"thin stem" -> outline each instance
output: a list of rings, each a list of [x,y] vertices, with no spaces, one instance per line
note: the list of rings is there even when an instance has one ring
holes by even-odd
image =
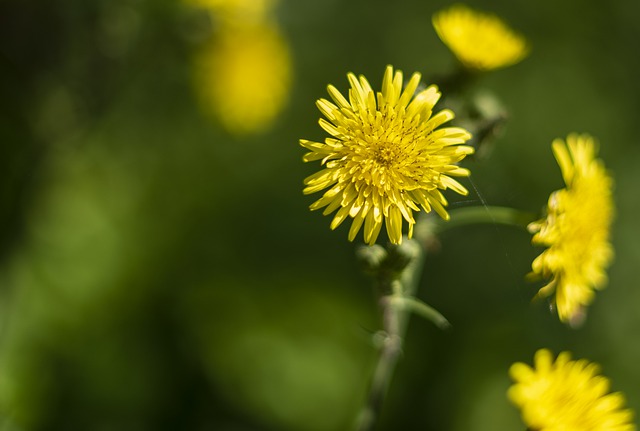
[[[481,75],[481,73],[465,68],[461,63],[457,62],[454,71],[444,76],[434,77],[433,80],[438,86],[441,92],[449,97],[463,95],[477,80]]]
[[[388,247],[388,262],[397,262],[408,257],[410,262],[399,272],[391,270],[381,270],[378,274],[378,282],[381,293],[379,301],[383,318],[384,337],[377,363],[374,370],[366,402],[358,418],[356,429],[360,431],[369,431],[373,429],[377,421],[402,349],[403,341],[412,307],[403,306],[404,298],[413,296],[418,286],[425,256],[424,250],[416,240],[405,240],[401,246],[392,246]]]
[[[379,303],[382,313],[384,336],[379,355],[373,374],[366,402],[359,415],[356,426],[357,431],[372,431],[377,421],[400,355],[411,311],[415,311],[427,317],[444,328],[449,324],[437,311],[415,299],[415,294],[418,288],[426,254],[427,245],[433,242],[435,235],[447,229],[470,224],[483,223],[502,224],[527,228],[527,224],[535,220],[535,216],[511,208],[482,206],[461,208],[451,211],[451,222],[439,222],[434,218],[419,223],[415,230],[415,239],[406,240],[399,246],[390,245],[385,249],[379,246],[364,248],[360,256],[366,264],[368,272],[376,276],[379,294]]]
[[[453,209],[449,211],[450,215],[450,220],[446,222],[438,222],[437,231],[439,232],[453,228],[466,225],[487,223],[492,224],[499,224],[523,228],[526,228],[528,224],[536,220],[536,216],[533,214],[517,210],[513,208],[496,206],[488,206],[476,206]]]
[[[381,410],[383,402],[389,387],[399,356],[401,352],[403,339],[400,333],[400,312],[399,308],[392,305],[389,296],[385,296],[380,299],[380,305],[383,311],[383,318],[385,330],[385,335],[378,360],[373,375],[366,403],[360,415],[357,427],[357,431],[367,431],[373,429]]]

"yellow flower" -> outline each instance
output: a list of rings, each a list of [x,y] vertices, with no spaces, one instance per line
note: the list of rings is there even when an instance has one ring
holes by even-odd
[[[385,71],[381,92],[375,93],[365,77],[347,74],[351,86],[347,99],[332,85],[328,85],[328,91],[335,104],[325,99],[317,100],[317,107],[327,119],[319,119],[319,125],[332,136],[321,143],[300,139],[300,145],[310,150],[303,158],[305,162],[319,160],[325,168],[305,179],[305,195],[329,188],[310,208],[315,210],[325,207],[324,215],[337,211],[330,228],[335,229],[349,216],[353,219],[348,237],[351,242],[364,224],[364,241],[371,245],[375,243],[384,221],[389,239],[394,244],[401,244],[403,219],[409,224],[408,234],[411,238],[414,224],[413,211],[431,211],[432,207],[444,219],[450,218],[444,207],[448,204],[439,189],[451,189],[466,196],[467,190],[450,176],[469,176],[469,170],[458,167],[457,163],[474,150],[462,144],[472,137],[465,129],[455,127],[437,128],[455,117],[451,110],[443,110],[432,116],[432,109],[440,97],[437,87],[432,85],[413,96],[421,80],[420,73],[414,73],[403,92],[403,74],[388,66]]]
[[[529,49],[526,40],[507,26],[500,18],[492,14],[476,11],[462,4],[457,4],[435,14],[432,21],[437,34],[466,68],[478,70],[490,70],[515,64],[524,58],[528,53]]]
[[[194,87],[204,110],[212,114],[230,131],[238,134],[259,132],[265,130],[284,107],[289,91],[291,76],[291,61],[288,46],[276,27],[267,23],[253,23],[244,25],[223,26],[212,40],[197,52],[194,61]]]
[[[592,302],[595,289],[603,289],[607,281],[606,270],[613,258],[613,249],[609,240],[611,223],[614,215],[612,193],[613,181],[600,160],[595,158],[597,152],[593,138],[587,135],[570,134],[565,142],[558,138],[551,145],[567,187],[551,193],[548,203],[546,218],[530,224],[528,229],[534,234],[532,244],[548,247],[545,251],[532,262],[533,275],[552,280],[538,292],[539,297],[548,297],[555,291],[555,301],[559,317],[564,322],[577,323],[584,316],[584,308]]]
[[[609,393],[610,381],[605,377],[598,375],[599,368],[596,364],[583,360],[572,361],[569,351],[561,353],[554,362],[551,352],[546,349],[540,349],[535,355],[533,368],[523,363],[514,363],[508,372],[516,383],[508,389],[508,397],[520,409],[523,420],[531,431],[633,431],[637,429],[631,422],[634,414],[629,410],[623,408],[625,401],[624,395],[620,393]]]

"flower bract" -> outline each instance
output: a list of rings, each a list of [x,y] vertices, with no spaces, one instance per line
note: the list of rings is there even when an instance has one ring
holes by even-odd
[[[331,136],[320,142],[301,140],[300,144],[310,151],[303,158],[305,162],[320,160],[324,168],[305,179],[305,195],[326,190],[321,198],[311,205],[312,210],[324,208],[324,215],[337,211],[330,226],[334,230],[348,217],[353,218],[348,237],[352,241],[364,225],[364,242],[374,244],[384,223],[390,241],[396,245],[402,242],[403,222],[408,223],[408,236],[411,237],[415,220],[412,212],[423,210],[429,213],[433,208],[443,219],[448,219],[447,202],[440,190],[451,189],[460,194],[468,194],[467,190],[452,177],[469,175],[469,171],[458,166],[458,162],[473,151],[473,147],[462,145],[472,136],[460,127],[439,127],[454,118],[453,112],[445,109],[433,115],[433,109],[440,96],[437,87],[432,85],[416,93],[422,75],[414,73],[403,90],[403,73],[387,66],[380,91],[375,93],[365,77],[348,74],[350,89],[346,98],[333,85],[327,87],[332,100],[318,99],[317,105],[324,117],[318,123]]]

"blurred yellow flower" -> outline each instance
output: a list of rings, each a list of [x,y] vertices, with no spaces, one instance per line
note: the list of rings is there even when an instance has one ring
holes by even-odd
[[[595,158],[597,152],[593,137],[586,135],[570,134],[565,142],[558,138],[551,144],[567,187],[551,193],[548,203],[546,218],[530,224],[528,229],[534,234],[532,244],[548,247],[545,251],[532,262],[533,275],[551,278],[550,282],[539,291],[538,297],[548,297],[555,291],[555,301],[560,319],[564,322],[579,323],[584,315],[584,308],[592,302],[595,289],[603,289],[607,281],[606,269],[612,260],[614,252],[609,239],[614,212],[612,194],[613,182],[600,159]]]
[[[418,204],[428,213],[432,208],[446,220],[449,216],[445,208],[447,202],[439,189],[451,189],[466,196],[467,190],[450,176],[469,176],[469,171],[456,165],[467,155],[473,153],[473,147],[463,145],[471,136],[465,129],[455,127],[437,128],[455,117],[451,110],[443,110],[432,116],[432,110],[441,95],[436,86],[430,86],[414,96],[422,75],[414,73],[404,89],[402,73],[388,66],[385,71],[381,92],[376,93],[364,76],[357,77],[351,73],[347,75],[351,86],[347,99],[332,85],[328,85],[328,91],[335,104],[325,99],[318,99],[317,106],[326,119],[320,118],[319,125],[332,136],[321,143],[301,139],[299,144],[311,151],[304,155],[304,162],[319,160],[325,168],[305,179],[305,195],[329,188],[310,208],[315,210],[325,207],[324,215],[337,211],[330,228],[335,229],[349,216],[353,219],[348,237],[352,242],[364,223],[364,241],[371,245],[375,243],[384,221],[389,239],[394,244],[401,244],[403,219],[409,224],[408,237],[412,236],[414,223],[413,211],[420,211]]]
[[[529,49],[526,40],[507,26],[500,18],[494,15],[474,10],[462,4],[457,4],[435,14],[432,21],[437,34],[466,68],[478,70],[491,70],[515,64],[524,58],[528,53]]]
[[[631,422],[634,414],[629,410],[623,408],[625,401],[624,395],[620,393],[609,393],[610,383],[606,377],[598,375],[599,368],[596,364],[583,360],[572,361],[569,351],[561,353],[554,362],[551,352],[546,349],[540,349],[535,355],[533,368],[523,363],[514,363],[508,372],[516,383],[508,389],[508,397],[520,409],[523,420],[530,430],[537,431],[633,431],[637,429]]]
[[[219,29],[210,43],[202,47],[194,58],[194,76],[193,81],[203,109],[211,113],[230,131],[238,134],[260,132],[265,130],[282,110],[288,97],[291,78],[291,60],[288,46],[276,27],[264,22],[243,25],[225,26]]]

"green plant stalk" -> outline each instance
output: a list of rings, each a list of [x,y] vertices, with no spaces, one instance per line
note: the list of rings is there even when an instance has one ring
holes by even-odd
[[[379,304],[382,311],[383,320],[384,336],[378,359],[373,374],[366,402],[358,417],[356,431],[368,431],[372,430],[380,414],[381,408],[389,387],[399,357],[402,350],[403,340],[413,306],[407,306],[407,298],[412,298],[416,293],[424,264],[425,250],[416,239],[409,240],[405,239],[401,246],[389,246],[387,249],[390,255],[402,248],[412,257],[404,269],[399,272],[384,269],[379,272],[377,279],[377,286],[380,293]]]
[[[435,222],[434,234],[457,227],[475,224],[499,224],[509,226],[518,227],[526,229],[527,225],[538,218],[533,214],[521,211],[513,208],[496,206],[488,206],[473,206],[454,209],[449,211],[450,215],[450,221],[445,221],[439,220]]]
[[[450,210],[451,220],[446,222],[434,217],[423,218],[415,228],[415,239],[406,240],[399,246],[389,245],[386,249],[386,257],[381,261],[375,272],[383,323],[383,339],[377,363],[375,367],[366,401],[358,417],[356,427],[356,431],[372,431],[377,421],[400,355],[411,311],[428,318],[444,329],[448,326],[447,320],[435,310],[415,298],[426,257],[427,244],[432,243],[440,232],[454,228],[479,223],[498,224],[526,228],[528,224],[536,219],[534,215],[510,208],[489,206],[484,205]],[[401,262],[408,260],[405,266]]]

